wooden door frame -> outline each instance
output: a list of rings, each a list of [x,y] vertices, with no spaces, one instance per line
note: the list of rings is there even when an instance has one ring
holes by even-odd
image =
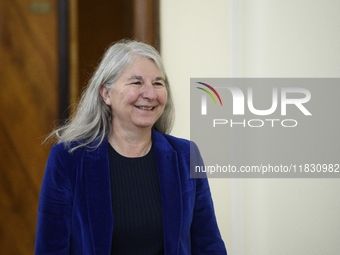
[[[78,76],[79,72],[78,35],[78,0],[58,0],[58,24],[59,66],[59,116],[60,124],[64,122],[75,109],[74,105],[78,103],[79,98],[83,86],[79,82]],[[125,0],[127,1],[131,1],[131,5],[133,16],[131,20],[132,25],[131,38],[140,41],[150,44],[160,51],[160,33],[159,0]]]
[[[69,104],[69,81],[70,77],[69,72],[69,52],[70,54],[69,48],[69,0],[58,0],[58,61],[58,65],[59,69],[58,72],[58,78],[59,98],[58,102],[59,118],[59,122],[60,124],[64,123],[69,116],[69,110],[68,112]],[[74,1],[72,0],[70,2]]]

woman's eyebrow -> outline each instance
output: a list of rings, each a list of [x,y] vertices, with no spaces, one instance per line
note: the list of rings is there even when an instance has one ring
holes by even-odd
[[[156,77],[155,80],[156,81],[163,80],[161,81],[165,82],[165,79],[162,77]]]
[[[137,79],[138,80],[143,80],[142,76],[133,75],[135,76],[131,76],[128,80],[128,81]]]
[[[128,81],[133,80],[143,80],[143,77],[142,76],[134,75],[132,76],[128,79]],[[157,81],[161,80],[161,81],[165,82],[165,79],[162,77],[157,77],[153,80]]]

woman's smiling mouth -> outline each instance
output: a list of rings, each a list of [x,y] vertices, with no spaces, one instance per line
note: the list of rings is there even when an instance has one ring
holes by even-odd
[[[153,110],[155,107],[150,106],[152,107],[140,106],[135,106],[136,108],[144,110]]]

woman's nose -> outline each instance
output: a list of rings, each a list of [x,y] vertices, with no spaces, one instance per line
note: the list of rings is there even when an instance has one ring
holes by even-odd
[[[153,85],[154,84],[148,83],[146,84],[144,84],[142,93],[141,94],[142,98],[150,100],[154,100],[157,97],[155,89]]]

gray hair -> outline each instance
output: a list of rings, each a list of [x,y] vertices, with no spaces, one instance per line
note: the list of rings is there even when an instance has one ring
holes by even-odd
[[[121,40],[108,48],[84,91],[74,114],[63,126],[57,128],[47,138],[57,137],[57,142],[64,142],[71,152],[81,147],[88,147],[90,143],[95,142],[94,148],[98,147],[102,142],[110,131],[112,123],[112,115],[110,106],[106,105],[100,94],[100,88],[103,83],[109,91],[111,90],[115,82],[120,76],[124,70],[132,64],[137,57],[145,57],[153,60],[156,65],[163,75],[165,79],[165,85],[167,92],[167,101],[163,113],[153,126],[154,129],[166,134],[170,133],[173,126],[174,114],[174,107],[168,79],[160,56],[157,50],[151,46],[144,43],[130,40]],[[76,142],[75,146],[70,146],[71,142]]]

